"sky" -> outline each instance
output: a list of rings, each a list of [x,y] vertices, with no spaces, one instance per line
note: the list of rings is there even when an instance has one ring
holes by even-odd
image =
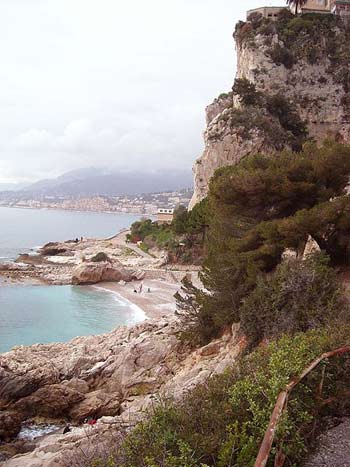
[[[234,80],[235,68],[235,53],[232,35],[235,23],[240,19],[245,19],[245,10],[264,5],[281,5],[284,1],[234,0],[0,0],[0,183],[29,182],[57,176],[67,171],[85,167],[103,167],[120,171],[169,169],[185,169],[191,166],[203,149],[202,133],[205,128],[205,108],[218,94],[230,90]]]

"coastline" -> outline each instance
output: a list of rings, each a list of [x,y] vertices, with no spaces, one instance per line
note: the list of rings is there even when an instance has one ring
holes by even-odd
[[[17,209],[35,210],[62,211],[70,212],[87,213],[115,214],[120,215],[149,216],[153,217],[157,214],[155,213],[144,212],[122,211],[98,210],[99,209],[94,210],[92,209],[88,210],[68,208],[58,207],[48,207],[50,206],[43,207],[21,206],[0,205],[0,208]]]

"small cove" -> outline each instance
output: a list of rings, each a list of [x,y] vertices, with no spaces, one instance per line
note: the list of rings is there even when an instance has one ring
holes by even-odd
[[[17,345],[29,345],[37,343],[65,342],[77,336],[101,334],[123,325],[131,325],[142,321],[146,317],[142,311],[128,302],[122,300],[118,295],[91,287],[61,286],[22,285],[11,285],[9,286],[0,286],[0,353],[5,352]]]

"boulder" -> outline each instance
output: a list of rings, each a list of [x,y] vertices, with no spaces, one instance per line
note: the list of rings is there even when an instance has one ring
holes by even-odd
[[[83,394],[85,394],[89,392],[89,386],[87,382],[81,379],[73,377],[71,380],[63,380],[61,384],[65,386],[75,390]]]
[[[40,385],[40,381],[39,377],[37,378],[31,377],[31,375],[21,376],[16,375],[9,371],[7,371],[0,367],[0,408],[8,404],[8,402],[15,401],[20,398],[25,397],[29,395],[38,389]]]
[[[45,256],[54,256],[66,253],[67,251],[67,247],[57,242],[50,242],[45,245],[39,250],[40,255]]]
[[[125,270],[119,263],[113,265],[108,262],[84,262],[78,266],[73,270],[72,277],[72,283],[75,285],[84,285],[95,284],[100,282],[109,281],[114,281],[118,282],[122,280],[128,282],[132,279],[132,275]]]
[[[62,384],[54,384],[52,385],[44,386],[29,396],[21,399],[13,405],[13,409],[17,412],[22,414],[26,417],[38,416],[62,418],[69,412],[70,408],[85,398],[84,394],[81,393]]]
[[[320,247],[316,240],[311,236],[309,235],[306,243],[302,257],[302,260],[304,260],[308,258],[308,257],[321,251]]]
[[[0,441],[6,441],[16,436],[19,432],[21,428],[21,418],[19,414],[15,412],[11,411],[0,411]]]
[[[117,394],[108,394],[101,390],[97,390],[86,395],[85,399],[80,402],[72,408],[69,415],[74,420],[80,423],[87,417],[91,417],[98,418],[105,415],[113,416],[114,415],[118,415],[120,410],[120,396]]]

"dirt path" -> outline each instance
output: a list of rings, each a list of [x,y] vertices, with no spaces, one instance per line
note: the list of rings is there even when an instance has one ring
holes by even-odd
[[[350,419],[344,419],[344,421],[336,427],[329,430],[327,432],[320,436],[319,445],[314,453],[306,463],[304,467],[350,467]]]
[[[126,240],[126,236],[130,233],[130,230],[123,230],[113,237],[110,238],[111,243],[117,246],[123,246],[128,248],[132,250],[140,256],[144,258],[153,259],[153,256],[152,256],[138,247],[138,246],[132,243],[128,243]]]

